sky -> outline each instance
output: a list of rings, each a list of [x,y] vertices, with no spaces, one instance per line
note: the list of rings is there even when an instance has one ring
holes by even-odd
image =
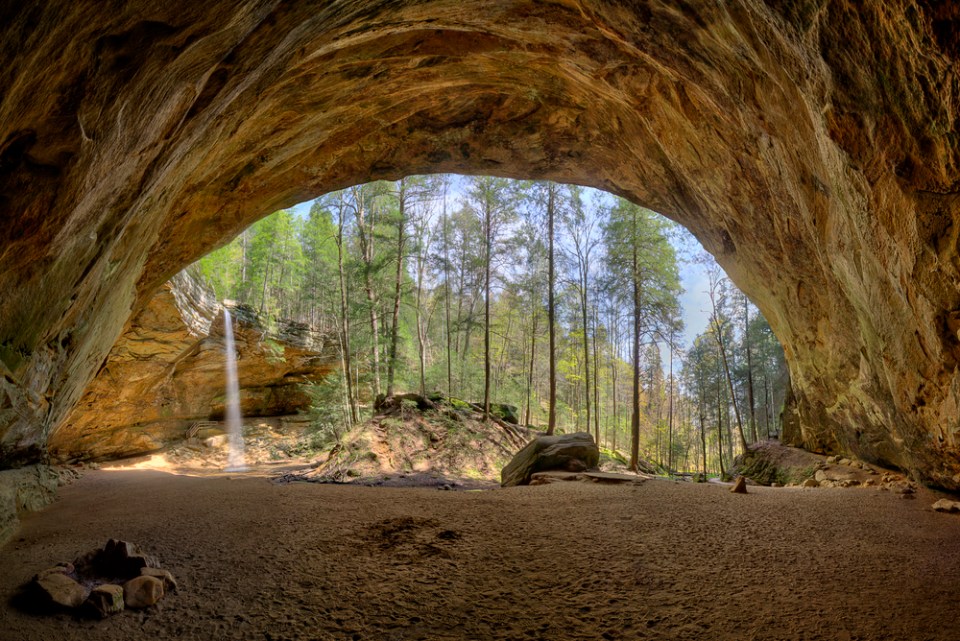
[[[697,336],[706,330],[708,323],[710,303],[707,293],[709,284],[705,266],[691,262],[692,258],[704,252],[703,248],[693,235],[683,229],[672,242],[681,260],[679,266],[682,287],[684,291],[680,298],[681,309],[684,322],[683,349],[689,348]],[[290,208],[298,216],[305,217],[309,211],[313,201],[307,201]],[[590,188],[587,192],[587,199],[612,198],[609,194]],[[667,358],[667,352],[662,349],[664,362]],[[457,194],[451,194],[450,198],[457,198]]]

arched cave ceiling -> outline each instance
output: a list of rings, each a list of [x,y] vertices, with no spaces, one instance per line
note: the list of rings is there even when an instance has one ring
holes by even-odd
[[[440,171],[551,179],[601,187],[658,210],[687,226],[761,308],[787,349],[794,391],[789,438],[813,449],[841,451],[900,466],[926,482],[960,488],[960,340],[958,116],[958,9],[955,3],[738,0],[619,2],[596,0],[317,1],[229,0],[214,2],[135,0],[91,3],[52,0],[0,4],[0,468],[36,458],[101,364],[128,318],[166,278],[266,213],[335,189],[373,179]]]

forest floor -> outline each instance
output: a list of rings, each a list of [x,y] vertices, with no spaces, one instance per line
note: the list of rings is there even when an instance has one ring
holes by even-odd
[[[726,486],[651,480],[632,487],[571,483],[470,492],[443,492],[433,488],[393,488],[307,483],[275,483],[258,471],[247,475],[184,476],[152,470],[93,470],[65,488],[54,505],[25,517],[19,534],[0,550],[0,636],[4,641],[172,639],[221,640],[362,640],[441,639],[591,640],[610,639],[809,640],[956,639],[960,621],[956,598],[960,577],[960,516],[931,511],[936,495],[920,488],[912,501],[879,488],[749,488],[748,495],[731,494]],[[103,621],[79,619],[67,614],[39,615],[20,610],[16,594],[35,572],[104,544],[111,537],[136,542],[177,577],[180,587],[152,609],[125,612]]]

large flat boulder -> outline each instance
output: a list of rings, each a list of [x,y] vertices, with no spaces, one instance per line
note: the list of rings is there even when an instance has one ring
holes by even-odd
[[[503,468],[501,475],[501,486],[506,487],[529,484],[533,474],[552,470],[559,470],[571,472],[581,472],[596,467],[599,461],[599,451],[591,434],[584,432],[546,436],[538,436],[517,453],[507,466]]]

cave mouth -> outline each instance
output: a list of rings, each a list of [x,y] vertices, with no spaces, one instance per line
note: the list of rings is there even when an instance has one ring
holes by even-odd
[[[218,357],[223,350],[227,310],[237,319],[240,403],[257,463],[328,458],[347,441],[368,443],[350,454],[358,462],[375,455],[369,427],[420,417],[431,428],[420,434],[406,424],[411,439],[428,445],[421,451],[410,450],[402,439],[380,444],[398,460],[415,458],[420,482],[434,469],[457,487],[469,478],[494,483],[514,452],[549,425],[550,230],[552,217],[557,432],[589,432],[604,453],[606,468],[621,469],[634,444],[640,470],[667,475],[726,475],[747,446],[778,435],[787,379],[783,352],[765,319],[686,230],[651,211],[602,191],[544,181],[518,181],[487,176],[421,175],[354,186],[267,216],[169,281],[131,323],[73,413],[48,443],[58,461],[109,460],[168,450],[167,470],[188,459],[215,469],[226,443],[222,423],[226,406]],[[494,434],[492,451],[455,469],[438,464],[477,445],[447,442],[443,421],[434,416],[432,398],[450,418],[469,406],[482,407],[487,387],[493,415],[518,428],[512,442]],[[337,465],[335,478],[370,482],[370,466]],[[635,358],[640,430],[631,438],[631,388]],[[392,469],[386,462],[375,470],[380,477],[412,472],[410,463]]]

